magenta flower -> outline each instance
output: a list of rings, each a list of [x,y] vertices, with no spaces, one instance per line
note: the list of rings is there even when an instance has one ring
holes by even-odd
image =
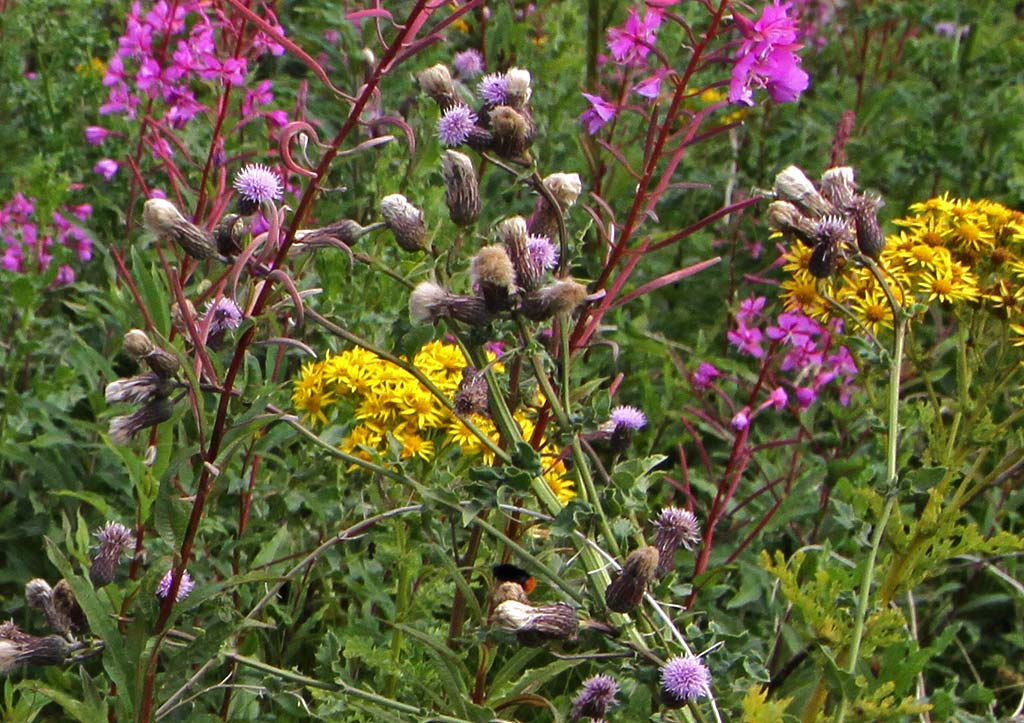
[[[730,85],[729,98],[732,103],[754,106],[753,89],[766,88],[775,102],[794,102],[809,85],[809,75],[799,67],[800,58],[794,52],[803,46],[797,42],[797,26],[787,13],[792,3],[780,4],[779,0],[774,0],[773,4],[765,6],[759,19],[755,23],[738,13],[734,13],[735,22],[744,38],[737,52]]]
[[[280,200],[282,196],[282,182],[280,176],[269,167],[261,164],[249,164],[242,168],[235,177],[233,186],[245,200],[258,205],[263,202]]]
[[[711,386],[715,379],[721,376],[721,372],[713,365],[707,362],[701,362],[693,376],[693,384],[696,389],[705,389]]]
[[[106,181],[110,182],[119,169],[119,164],[113,160],[108,158],[101,160],[94,166],[93,171],[99,175],[103,176]]]
[[[745,326],[741,323],[736,329],[727,331],[727,339],[742,352],[759,359],[764,357],[764,351],[760,345],[763,335],[762,331],[755,327],[749,327]]]
[[[109,135],[111,131],[99,126],[88,126],[85,130],[85,136],[88,143],[92,145],[101,145]]]
[[[658,97],[660,93],[660,88],[662,81],[667,75],[668,71],[664,69],[659,69],[650,76],[634,86],[632,89],[634,93],[646,98],[653,99]]]
[[[739,309],[736,315],[737,322],[742,325],[749,325],[755,323],[766,305],[766,297],[750,297],[741,301]]]
[[[617,112],[616,107],[599,96],[585,93],[581,94],[590,102],[591,106],[580,116],[580,120],[586,125],[587,134],[593,135],[608,122],[614,118]]]
[[[765,403],[765,405],[773,406],[777,410],[783,409],[788,403],[788,396],[785,390],[781,387],[776,387],[770,394],[768,399]]]
[[[750,423],[749,408],[745,407],[734,415],[730,421],[730,425],[735,431],[740,432],[748,428]]]
[[[661,672],[662,684],[662,696],[666,703],[680,707],[689,701],[697,698],[711,696],[711,676],[709,670],[700,659],[691,655],[686,656],[675,656],[667,661]]]
[[[559,250],[547,236],[542,236],[530,234],[527,239],[527,251],[532,262],[536,268],[544,270],[552,270],[557,266],[559,257]]]
[[[476,115],[469,107],[462,105],[455,105],[446,111],[438,121],[438,137],[446,147],[453,147],[462,144],[469,138],[478,120]]]
[[[627,405],[620,405],[612,409],[610,413],[610,419],[616,428],[621,428],[632,431],[636,431],[646,426],[647,421],[646,416],[642,411],[635,407]]]
[[[631,9],[626,22],[622,28],[610,28],[609,33],[608,47],[614,59],[620,63],[642,61],[650,54],[650,46],[654,44],[656,32],[662,21],[661,11],[649,8],[642,21],[636,9]]]

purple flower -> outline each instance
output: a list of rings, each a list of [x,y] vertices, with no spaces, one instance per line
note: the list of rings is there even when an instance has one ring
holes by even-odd
[[[633,87],[632,90],[639,95],[651,99],[659,97],[661,82],[668,73],[666,69],[659,69],[650,76]]]
[[[749,409],[745,407],[734,415],[730,422],[730,425],[735,431],[740,432],[748,428],[750,423]]]
[[[654,525],[657,529],[654,545],[659,551],[659,556],[656,574],[660,577],[675,567],[675,555],[680,545],[691,551],[700,541],[701,537],[700,525],[694,513],[684,509],[675,507],[667,507],[662,509],[658,518],[654,521]]]
[[[462,144],[469,138],[477,122],[477,116],[469,107],[462,105],[455,105],[446,111],[438,121],[438,136],[445,146],[452,147]]]
[[[787,346],[810,351],[814,349],[814,337],[822,332],[821,326],[811,318],[801,313],[785,312],[779,315],[777,319],[777,325],[769,325],[765,331],[766,336],[773,341],[778,341]]]
[[[581,689],[573,701],[572,720],[577,720],[583,717],[588,717],[592,719],[602,719],[605,715],[617,702],[615,697],[619,691],[619,686],[613,677],[606,675],[594,675],[583,682]]]
[[[88,143],[92,145],[101,145],[109,135],[110,131],[100,126],[88,126],[85,130],[85,136]]]
[[[580,116],[580,120],[585,124],[588,134],[593,135],[608,122],[615,117],[617,111],[616,107],[599,96],[585,93],[581,94],[590,102],[591,106]]]
[[[627,405],[620,405],[612,409],[610,413],[610,419],[616,428],[623,428],[632,431],[636,431],[646,426],[647,421],[646,416],[642,411],[635,407]]]
[[[801,410],[807,409],[817,399],[817,393],[813,387],[798,387],[795,391],[797,402]]]
[[[705,362],[701,362],[693,377],[693,385],[699,389],[705,389],[711,386],[715,379],[721,376],[721,372],[712,364]]]
[[[209,317],[209,335],[215,335],[220,334],[240,326],[243,319],[243,314],[237,303],[227,297],[221,297],[213,301],[208,302],[205,309],[204,322]]]
[[[508,82],[506,77],[502,74],[488,74],[483,77],[479,83],[477,88],[479,96],[486,102],[491,105],[501,105],[505,103],[506,99]]]
[[[559,257],[559,250],[547,236],[534,235],[530,234],[527,239],[527,250],[532,263],[539,269],[548,270],[552,270],[557,266]]]
[[[654,44],[656,31],[660,27],[662,20],[661,12],[657,10],[648,10],[642,21],[637,10],[631,9],[626,22],[622,28],[610,28],[609,33],[608,47],[614,59],[620,63],[644,60],[650,52],[650,46]]]
[[[776,387],[770,394],[768,399],[764,404],[772,406],[777,410],[782,409],[788,404],[788,396],[783,387]]]
[[[774,0],[773,4],[765,6],[759,20],[753,22],[738,13],[734,13],[734,20],[744,38],[736,54],[736,62],[732,71],[729,95],[730,102],[753,106],[753,89],[766,88],[774,102],[794,102],[809,85],[809,75],[799,67],[800,58],[794,52],[803,46],[797,42],[797,30],[794,20],[788,17],[787,13],[792,3],[779,4],[779,0]]]
[[[101,160],[94,166],[93,171],[98,174],[104,177],[105,180],[109,182],[117,172],[119,168],[119,164],[111,159],[107,158]]]
[[[455,54],[453,64],[457,74],[461,79],[468,80],[477,77],[484,71],[484,59],[482,53],[473,47]]]
[[[727,338],[732,343],[741,351],[756,358],[763,358],[764,352],[760,345],[763,335],[760,329],[753,327],[747,327],[741,324],[734,330],[727,331]]]
[[[73,283],[76,277],[74,270],[69,266],[65,264],[58,267],[58,271],[54,280],[54,285],[59,286],[67,285]]]
[[[257,204],[267,201],[273,201],[282,199],[282,185],[281,178],[267,166],[260,164],[248,164],[236,176],[233,185],[244,200]]]
[[[134,533],[125,526],[117,522],[109,521],[93,533],[98,540],[101,551],[106,551],[111,554],[122,555],[131,549],[135,543]]]
[[[737,322],[741,325],[749,325],[755,323],[760,315],[766,304],[766,297],[750,297],[741,301],[739,310],[736,315]]]
[[[189,595],[193,589],[195,584],[191,576],[187,571],[183,571],[178,590],[175,598],[175,602],[179,602]],[[162,599],[166,598],[170,591],[174,571],[172,567],[163,577],[160,582],[156,591],[156,595]]]
[[[667,661],[661,672],[663,698],[668,703],[673,703],[678,707],[693,699],[710,696],[711,676],[709,670],[700,659],[691,655],[686,656],[675,656]]]

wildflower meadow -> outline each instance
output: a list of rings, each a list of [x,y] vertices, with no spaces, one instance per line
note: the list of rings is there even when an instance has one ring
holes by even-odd
[[[1024,692],[1024,3],[982,0],[0,0],[0,284],[5,302],[0,313],[0,717],[4,722],[435,721],[439,723],[1024,721]]]

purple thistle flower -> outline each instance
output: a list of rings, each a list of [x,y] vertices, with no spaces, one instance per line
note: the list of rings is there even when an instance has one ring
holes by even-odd
[[[94,533],[99,543],[101,554],[105,551],[119,556],[125,553],[133,547],[135,543],[133,532],[125,526],[117,522],[109,521],[101,528],[97,529]]]
[[[574,699],[571,720],[576,721],[583,717],[588,717],[592,719],[602,719],[608,711],[617,704],[615,697],[619,691],[619,686],[615,679],[609,675],[599,674],[585,680],[580,691]]]
[[[661,672],[662,682],[662,698],[665,703],[673,707],[680,707],[690,700],[710,696],[711,676],[708,669],[699,658],[690,655],[686,656],[676,656],[668,660]]]
[[[455,105],[446,111],[438,121],[438,136],[443,144],[448,147],[458,146],[467,140],[478,120],[476,115],[469,107],[462,105]]]
[[[579,118],[585,124],[588,134],[593,135],[608,122],[614,118],[617,112],[617,108],[613,105],[599,96],[585,93],[581,94],[589,101],[591,105]]]
[[[477,87],[478,93],[483,100],[491,105],[502,105],[506,103],[508,82],[506,76],[502,74],[495,73],[486,75],[482,78]]]
[[[527,250],[532,263],[539,269],[548,270],[552,270],[557,266],[559,258],[559,250],[547,236],[533,235],[529,235],[527,239]]]
[[[614,424],[616,429],[621,428],[632,431],[636,431],[646,426],[647,421],[646,416],[642,411],[635,407],[627,405],[620,405],[612,409],[610,413],[610,419]]]
[[[660,515],[654,522],[657,531],[653,545],[659,552],[658,564],[655,573],[660,577],[675,567],[675,554],[680,545],[690,550],[700,541],[701,537],[700,525],[695,515],[687,510],[675,507],[667,507],[662,509]]]
[[[243,314],[237,303],[227,296],[208,302],[205,308],[204,320],[210,317],[209,332],[211,336],[224,333],[241,325],[243,318]]]
[[[176,596],[175,602],[179,602],[189,595],[194,588],[195,583],[190,575],[187,571],[183,571],[183,573]],[[172,567],[163,577],[160,582],[156,591],[156,595],[161,599],[165,599],[170,591],[174,571]]]
[[[119,164],[113,160],[108,158],[98,161],[93,169],[94,172],[104,177],[106,181],[110,182],[119,169]]]
[[[267,166],[260,164],[249,164],[242,168],[235,177],[233,186],[245,200],[256,204],[260,204],[266,201],[275,201],[283,198],[281,177]]]
[[[461,78],[467,80],[477,77],[484,71],[484,58],[480,51],[474,48],[471,48],[455,54],[453,64],[457,74]]]

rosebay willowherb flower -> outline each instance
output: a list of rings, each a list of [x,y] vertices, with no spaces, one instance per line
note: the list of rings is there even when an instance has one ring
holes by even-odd
[[[535,606],[512,599],[508,599],[496,606],[492,615],[492,622],[500,627],[515,633],[518,641],[525,646],[538,646],[550,641],[567,640],[575,637],[579,626],[578,614],[574,608],[564,603]]]
[[[557,203],[557,207],[553,206],[543,194],[538,194],[533,211],[527,223],[529,234],[556,239],[559,233],[559,219],[563,218],[568,209],[574,205],[582,190],[582,181],[577,173],[554,173],[544,178],[542,184]]]
[[[659,550],[652,546],[647,546],[632,552],[606,589],[605,594],[605,601],[609,609],[615,612],[624,613],[633,611],[641,602],[649,584],[654,578],[659,558]]]
[[[472,259],[470,275],[473,287],[479,289],[489,311],[495,313],[512,308],[515,289],[516,273],[505,247],[498,245],[483,247]]]
[[[93,557],[90,569],[90,578],[96,588],[102,587],[114,580],[120,558],[134,547],[134,534],[125,526],[116,522],[110,521],[94,533],[99,543],[97,551]]]
[[[472,160],[466,155],[454,150],[446,150],[442,155],[442,175],[446,188],[445,198],[451,220],[458,225],[467,226],[474,223],[479,216],[481,209],[479,186]]]
[[[442,112],[447,110],[459,102],[449,70],[444,64],[437,64],[418,73],[417,80],[421,90],[434,100],[438,105]]]
[[[492,318],[482,297],[454,295],[434,282],[421,282],[411,293],[409,302],[410,316],[413,321],[434,323],[444,317],[464,322],[472,326],[485,326]]]
[[[403,194],[391,194],[381,199],[380,208],[386,225],[392,232],[397,242],[402,249],[411,252],[423,251],[428,248],[429,242],[423,212],[408,201]]]
[[[6,673],[22,665],[59,665],[65,662],[69,654],[69,645],[59,634],[39,637],[22,632],[11,620],[0,625],[0,672]]]
[[[233,186],[239,194],[237,205],[238,213],[245,215],[250,215],[255,213],[263,203],[278,201],[283,197],[281,177],[269,167],[262,164],[250,164],[243,167],[235,176]]]
[[[617,704],[616,696],[619,691],[619,685],[612,676],[602,674],[592,676],[584,681],[580,690],[573,702],[573,706],[570,716],[570,722],[575,723],[585,716],[593,719],[603,719],[608,712]]]
[[[145,202],[143,214],[143,222],[147,229],[159,237],[177,244],[191,257],[201,260],[213,258],[223,259],[217,250],[212,234],[187,220],[173,204],[165,199],[153,198]]]
[[[659,557],[655,575],[660,577],[675,567],[675,555],[680,545],[690,551],[700,541],[701,533],[699,521],[693,513],[684,509],[673,507],[665,507],[654,522],[657,531],[655,536],[654,545],[659,551]]]
[[[675,656],[667,661],[661,672],[661,700],[666,707],[677,708],[684,706],[688,701],[710,696],[711,678],[710,672],[700,659],[691,655],[687,656]]]
[[[175,602],[180,602],[190,594],[194,588],[195,584],[190,574],[185,570],[182,575],[175,598]],[[170,569],[162,578],[157,587],[156,594],[160,599],[165,599],[170,593],[173,580],[174,569]]]

